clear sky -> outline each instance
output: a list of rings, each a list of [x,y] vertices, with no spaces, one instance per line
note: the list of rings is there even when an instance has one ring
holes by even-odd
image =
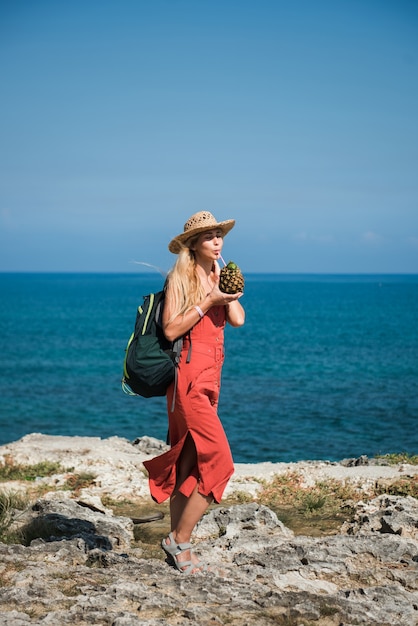
[[[386,273],[418,273],[418,1],[409,0],[0,0],[0,271],[138,271],[135,259],[169,269],[175,257],[167,251],[168,240],[182,231],[185,220],[197,210],[210,210],[220,220],[234,217],[238,222],[225,241],[224,256],[235,260],[245,272]]]

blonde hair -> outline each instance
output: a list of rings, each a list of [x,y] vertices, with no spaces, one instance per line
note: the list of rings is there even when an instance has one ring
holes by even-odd
[[[169,322],[179,315],[185,314],[189,310],[198,302],[202,300],[206,295],[199,277],[196,271],[196,265],[195,256],[192,249],[199,237],[194,237],[186,242],[186,245],[182,246],[177,259],[173,267],[168,274],[166,288],[170,294],[170,300],[172,308],[172,313]]]

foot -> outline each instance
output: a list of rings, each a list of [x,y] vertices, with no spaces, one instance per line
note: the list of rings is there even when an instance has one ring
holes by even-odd
[[[161,543],[162,548],[171,559],[173,564],[177,570],[186,575],[207,571],[207,567],[204,563],[200,562],[196,556],[192,552],[190,543],[181,543],[177,544],[175,540],[172,531]]]

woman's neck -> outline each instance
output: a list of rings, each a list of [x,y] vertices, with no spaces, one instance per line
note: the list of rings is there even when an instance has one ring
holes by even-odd
[[[196,263],[196,271],[200,279],[204,289],[211,291],[214,285],[212,278],[213,267],[213,263],[209,262],[204,264],[200,263]]]

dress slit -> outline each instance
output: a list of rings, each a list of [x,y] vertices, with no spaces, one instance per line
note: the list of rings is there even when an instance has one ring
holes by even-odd
[[[233,460],[227,438],[217,412],[223,360],[223,331],[225,324],[225,307],[213,307],[191,331],[191,339],[193,347],[190,363],[186,358],[189,347],[189,340],[184,341],[178,374],[174,408],[171,412],[174,390],[174,382],[167,391],[167,401],[171,447],[167,452],[143,463],[149,474],[150,492],[155,502],[162,502],[171,496],[176,486],[178,463],[188,435],[192,438],[196,451],[196,463],[180,486],[179,491],[189,498],[198,483],[200,495],[211,497],[217,502],[221,500],[224,490],[234,470]]]

